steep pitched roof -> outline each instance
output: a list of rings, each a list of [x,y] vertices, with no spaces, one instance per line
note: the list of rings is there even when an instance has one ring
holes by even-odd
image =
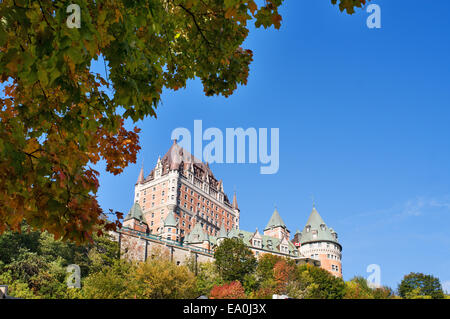
[[[144,182],[144,172],[143,165],[140,170],[140,171],[137,182],[136,184],[140,184]]]
[[[177,222],[174,215],[172,211],[170,211],[168,215],[164,221],[164,226],[167,227],[175,227],[177,226]]]
[[[332,229],[327,227],[324,221],[314,206],[312,211],[304,228],[299,239],[302,244],[310,242],[323,241],[327,241],[334,242],[339,244],[336,233]]]
[[[137,202],[135,202],[127,214],[124,220],[128,220],[132,218],[137,218],[135,219],[142,220],[143,218],[143,214],[142,210],[140,206]]]
[[[265,235],[260,235],[262,242],[262,249],[271,252],[282,253],[280,250],[280,245],[283,240]],[[236,237],[237,238],[241,238],[246,245],[250,247],[252,246],[251,241],[255,234],[254,232],[250,232],[241,230],[232,229],[228,234],[228,238]],[[287,240],[286,244],[288,247],[290,255],[295,256],[294,253],[297,249],[291,242]]]
[[[196,223],[193,229],[189,234],[189,242],[191,243],[195,243],[200,242],[207,241],[209,240],[208,236],[209,238],[208,234],[205,233],[200,224],[201,223]]]
[[[236,192],[234,192],[233,200],[232,204],[232,208],[235,209],[239,210],[237,201]]]
[[[272,228],[281,226],[282,227],[286,228],[286,226],[284,222],[278,212],[276,208],[275,209],[265,229],[266,230]]]
[[[219,234],[217,238],[227,238],[227,233],[225,227],[222,225],[220,229]]]
[[[158,160],[162,169],[162,175],[166,174],[171,170],[191,170],[196,180],[206,181],[217,191],[223,191],[223,183],[215,177],[208,164],[203,162],[178,144],[175,139],[172,145],[164,156]],[[155,176],[155,168],[150,173],[144,180],[144,182],[153,180]],[[227,205],[231,206],[228,196],[224,193],[224,201]]]

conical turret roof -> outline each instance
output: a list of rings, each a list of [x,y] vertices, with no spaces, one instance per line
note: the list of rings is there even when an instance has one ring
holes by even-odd
[[[164,226],[167,227],[175,227],[177,226],[177,222],[174,215],[172,211],[170,211],[168,215],[164,221]]]
[[[284,222],[278,212],[276,208],[275,209],[265,229],[265,230],[276,227],[282,227],[286,228],[286,226]]]
[[[324,241],[328,241],[332,242],[339,243],[337,239],[337,234],[330,228],[328,228],[324,221],[318,212],[314,206],[305,226],[305,227],[301,233],[301,240],[302,244],[309,242]]]
[[[192,231],[190,232],[189,237],[189,242],[194,243],[206,241],[208,241],[208,236],[204,231],[201,226],[200,223],[196,223]]]
[[[142,220],[143,216],[143,213],[139,203],[135,202],[129,211],[124,220],[128,220],[132,218],[135,218],[139,220]]]
[[[220,229],[218,238],[227,238],[227,234],[226,230],[223,225],[222,225]]]

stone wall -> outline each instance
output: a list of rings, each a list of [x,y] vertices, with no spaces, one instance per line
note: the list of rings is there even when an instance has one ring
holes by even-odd
[[[197,250],[194,248],[184,247],[177,244],[141,236],[135,234],[124,232],[119,233],[115,232],[112,235],[115,241],[120,241],[120,250],[121,258],[125,258],[129,260],[140,261],[144,261],[149,258],[160,256],[168,258],[177,264],[186,264],[186,262],[197,255],[197,263],[210,262],[214,261],[213,254]]]

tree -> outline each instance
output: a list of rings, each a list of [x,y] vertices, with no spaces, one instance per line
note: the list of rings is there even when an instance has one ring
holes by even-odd
[[[33,232],[25,223],[21,228],[21,233],[8,231],[0,235],[0,284],[5,284],[9,286],[9,294],[15,297],[26,298],[80,298],[79,289],[68,289],[66,281],[68,274],[66,269],[69,264],[78,264],[81,269],[81,278],[85,277],[89,274],[112,264],[117,257],[117,243],[111,240],[108,236],[94,237],[94,243],[81,246],[55,239],[54,236],[46,232]]]
[[[211,290],[215,286],[219,286],[223,284],[223,280],[220,276],[214,263],[212,262],[207,262],[203,263],[200,263],[198,267],[198,272],[196,277],[197,295],[209,295]]]
[[[302,282],[307,278],[307,282],[306,283],[309,288],[304,298],[321,299],[342,299],[345,294],[345,285],[344,281],[340,278],[334,276],[329,272],[321,268],[308,265],[301,265],[297,267],[296,274],[299,281]]]
[[[201,79],[206,96],[217,95],[230,96],[238,86],[247,84],[252,51],[241,47],[249,32],[248,23],[253,20],[256,26],[280,28],[282,18],[278,11],[283,0],[268,0],[258,6],[254,0],[181,0],[177,1],[155,0],[130,1],[126,0],[76,1],[80,9],[80,28],[69,28],[66,22],[69,0],[3,0],[0,9],[0,80],[3,90],[0,103],[0,232],[19,229],[21,221],[25,219],[33,229],[44,229],[59,238],[81,242],[92,240],[92,232],[101,232],[95,225],[105,225],[107,230],[115,229],[120,223],[121,213],[115,212],[116,220],[110,221],[97,202],[98,172],[90,166],[102,159],[106,161],[106,171],[118,175],[130,163],[135,163],[139,145],[138,128],[126,130],[124,120],[135,122],[147,116],[155,116],[163,89],[177,90],[186,86],[187,80],[197,78]],[[361,7],[365,0],[340,0],[339,9],[352,13],[354,7]],[[105,65],[105,75],[90,72],[92,60],[102,60]]]
[[[399,295],[403,298],[409,298],[413,299],[420,298],[443,299],[444,295],[441,284],[439,278],[435,277],[431,275],[426,275],[422,273],[412,273],[405,275],[398,287],[398,291]]]
[[[274,277],[276,284],[277,284],[276,289],[278,294],[286,294],[289,289],[289,285],[291,284],[294,279],[295,273],[295,266],[291,263],[286,260],[280,260],[275,264],[273,269]]]
[[[140,1],[112,0],[96,1],[82,0],[77,2],[80,8],[81,28],[70,28],[66,25],[68,0],[4,0],[0,9],[0,80],[4,88],[4,96],[0,102],[0,152],[2,159],[0,166],[0,231],[18,228],[24,218],[34,229],[46,229],[56,236],[81,242],[89,240],[95,225],[104,224],[111,230],[117,225],[106,220],[95,197],[98,187],[98,172],[89,166],[103,159],[107,162],[107,172],[118,174],[131,162],[136,162],[136,154],[139,149],[137,129],[126,130],[123,119],[139,120],[146,116],[154,116],[163,89],[176,90],[186,86],[186,80],[198,77],[203,83],[206,95],[231,95],[239,84],[246,84],[253,53],[240,47],[248,34],[247,22],[254,18],[257,26],[280,28],[281,17],[277,12],[282,0],[270,0],[260,7],[252,0],[212,1],[186,0],[174,1],[152,0]],[[91,62],[101,57],[109,65],[108,76],[90,73]]]
[[[275,264],[280,261],[283,260],[283,257],[272,254],[266,253],[261,255],[258,259],[258,263],[256,271],[261,283],[262,282],[274,280],[274,276],[273,271]]]
[[[356,276],[349,281],[344,284],[346,284],[345,291],[345,297],[343,298],[350,299],[372,299],[374,298],[372,289],[369,286],[366,279],[365,278],[360,276]]]
[[[244,243],[241,238],[226,238],[217,248],[214,255],[215,259],[215,264],[219,273],[224,280],[229,282],[239,280],[237,281],[243,282],[246,275],[251,273],[256,269],[257,261],[252,252]]]
[[[382,287],[372,288],[368,285],[367,281],[364,277],[360,276],[356,276],[346,283],[345,294],[344,298],[349,299],[388,299],[392,297],[392,290],[388,287]]]
[[[210,298],[213,299],[242,299],[246,297],[244,289],[239,281],[233,281],[233,282],[219,286],[214,286],[212,290],[211,289]]]
[[[360,8],[368,2],[371,0],[339,0],[339,8],[341,12],[345,10],[348,14],[353,14],[355,11],[355,7]],[[331,0],[331,1],[334,6],[337,2],[337,0]]]
[[[395,297],[393,292],[391,288],[386,286],[381,287],[375,288],[373,290],[373,295],[374,299],[391,299]]]
[[[132,277],[132,282],[128,289],[132,291],[137,298],[152,299],[188,299],[196,297],[196,282],[194,274],[185,266],[178,266],[169,260],[162,258],[152,258],[143,263],[139,263]]]
[[[132,298],[134,297],[132,289],[130,289],[130,284],[132,284],[132,273],[136,270],[136,265],[124,260],[118,260],[113,265],[105,267],[99,271],[91,274],[83,281],[82,290],[82,294],[84,298],[95,299],[117,299]]]

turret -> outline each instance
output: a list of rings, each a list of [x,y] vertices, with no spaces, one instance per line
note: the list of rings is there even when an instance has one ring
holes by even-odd
[[[148,225],[144,222],[143,217],[143,213],[139,203],[135,202],[125,217],[123,222],[123,226],[131,229],[143,232],[147,232],[148,228]]]
[[[321,216],[319,214],[315,207],[314,207],[302,232],[295,235],[294,240],[297,240],[301,245],[299,248],[301,254],[307,257],[320,260],[321,264],[321,267],[329,271],[334,275],[338,277],[342,277],[342,265],[341,261],[342,255],[342,247],[338,240],[337,233],[332,228],[328,228]]]
[[[210,248],[209,236],[208,235],[203,229],[200,224],[201,223],[196,223],[193,229],[192,230],[189,234],[188,241],[190,245],[202,248],[209,250]]]
[[[286,238],[288,241],[290,237],[290,232],[287,228],[284,222],[279,214],[277,210],[277,208],[276,207],[265,229],[264,230],[264,235],[281,239]]]
[[[163,239],[171,240],[176,241],[178,240],[178,224],[172,211],[170,211],[164,221],[164,225],[162,234],[161,235]]]

